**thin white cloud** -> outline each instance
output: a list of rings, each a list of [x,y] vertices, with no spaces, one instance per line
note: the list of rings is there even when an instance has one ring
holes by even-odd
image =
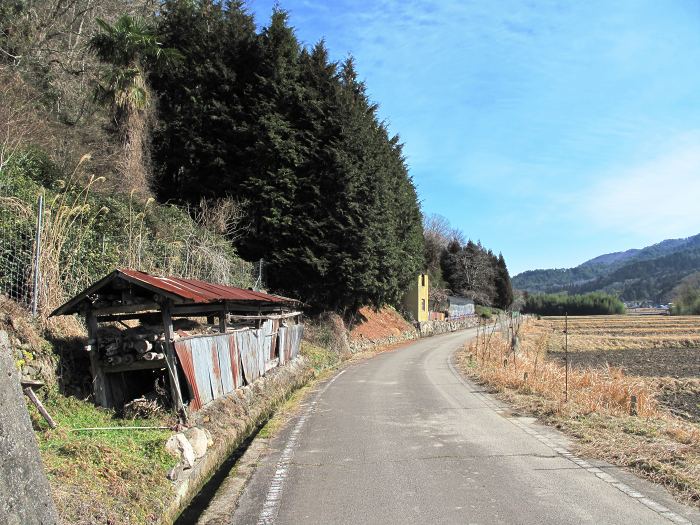
[[[668,142],[656,156],[642,163],[605,174],[591,189],[585,192],[578,208],[582,215],[600,228],[657,240],[700,233],[700,132],[679,136]]]

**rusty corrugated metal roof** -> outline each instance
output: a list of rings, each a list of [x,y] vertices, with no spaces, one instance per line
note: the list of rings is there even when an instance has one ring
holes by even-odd
[[[117,269],[112,272],[52,312],[51,316],[75,313],[80,311],[80,306],[86,300],[90,301],[90,296],[96,294],[116,280],[121,279],[150,290],[175,302],[181,304],[238,303],[252,306],[269,305],[289,305],[300,304],[296,300],[276,295],[230,286],[209,283],[201,280],[180,278],[170,276],[164,277],[155,276],[142,271],[127,269]]]
[[[230,286],[213,284],[198,280],[173,277],[157,277],[144,272],[128,269],[118,269],[117,271],[129,277],[133,280],[148,284],[163,291],[179,296],[184,300],[199,303],[210,303],[226,301],[245,301],[271,303],[286,303],[293,302],[293,300],[260,292]]]

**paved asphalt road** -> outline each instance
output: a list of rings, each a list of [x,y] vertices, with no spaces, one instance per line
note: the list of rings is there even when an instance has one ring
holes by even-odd
[[[558,433],[535,424],[531,418],[515,417],[477,387],[460,379],[450,364],[453,351],[474,333],[467,331],[426,339],[349,367],[311,396],[301,412],[272,442],[270,452],[264,456],[239,501],[232,524],[276,523],[281,524],[397,524],[418,523],[539,524],[616,523],[623,524],[687,523],[680,514],[695,521],[698,513],[675,503],[661,489],[606,464],[589,464],[567,454],[565,440]]]

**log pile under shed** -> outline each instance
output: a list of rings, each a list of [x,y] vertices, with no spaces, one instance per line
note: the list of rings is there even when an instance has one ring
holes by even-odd
[[[119,268],[57,309],[52,315],[82,314],[87,322],[89,337],[85,350],[89,352],[95,401],[100,405],[120,409],[134,404],[134,400],[147,404],[167,401],[183,415],[255,379],[269,370],[295,358],[299,350],[303,328],[297,300],[195,280],[153,276],[139,271]]]

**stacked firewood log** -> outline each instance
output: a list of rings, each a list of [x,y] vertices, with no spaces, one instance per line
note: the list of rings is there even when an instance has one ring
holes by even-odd
[[[108,364],[114,366],[131,364],[139,360],[151,361],[165,359],[165,336],[161,327],[142,325],[134,328],[121,329],[111,326],[101,328],[98,332],[98,349],[101,359]]]

